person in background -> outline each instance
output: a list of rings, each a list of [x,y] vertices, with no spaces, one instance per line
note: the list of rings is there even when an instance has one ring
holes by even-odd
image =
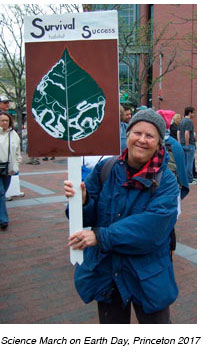
[[[45,157],[41,160],[46,161],[48,161],[49,158],[47,157]],[[54,160],[55,158],[56,157],[51,157],[50,160]]]
[[[179,142],[180,142],[179,137],[179,131],[178,133],[179,125],[180,123],[182,118],[180,114],[175,114],[172,119],[170,127],[170,136],[174,138]]]
[[[131,110],[130,106],[126,105],[123,104],[122,106],[124,110],[122,117],[122,122],[124,122],[128,124],[132,116]]]
[[[22,146],[26,153],[28,154],[28,136],[27,121],[25,121],[25,122],[22,129]],[[40,161],[39,157],[29,157],[29,161],[26,162],[26,164],[36,165],[40,165]]]
[[[39,165],[40,165],[40,161],[39,157],[29,157],[29,161],[27,162],[26,163],[26,164]]]
[[[158,110],[157,112],[162,116],[166,124],[165,145],[168,153],[170,157],[168,163],[168,167],[175,175],[177,179],[179,185],[180,193],[178,200],[178,217],[181,212],[181,200],[185,198],[189,192],[189,187],[187,173],[185,165],[184,153],[182,147],[175,138],[170,135],[170,131],[171,123],[173,123],[173,117],[175,116],[175,112],[170,110]],[[171,255],[172,257],[173,252],[176,248],[176,235],[174,227],[171,233],[171,244],[170,242]]]
[[[3,111],[0,114],[0,162],[3,163],[8,162],[8,150],[9,152],[9,160],[8,175],[0,175],[0,225],[2,230],[7,229],[9,221],[8,214],[6,206],[5,197],[6,192],[9,187],[12,175],[17,173],[19,169],[19,165],[22,160],[20,149],[20,139],[13,127],[13,121],[11,116],[7,112]]]
[[[40,165],[40,162],[39,157],[30,157],[28,162],[26,162],[26,164],[39,165]]]
[[[28,141],[27,126],[27,121],[25,121],[25,122],[22,126],[22,150],[26,153],[28,153]]]
[[[185,164],[184,153],[182,147],[177,140],[172,137],[170,133],[170,129],[173,118],[175,116],[175,112],[171,110],[158,110],[157,113],[159,113],[163,118],[166,124],[165,145],[167,148],[167,150],[170,155],[170,161],[168,162],[168,166],[174,173],[177,177],[178,182],[180,187],[181,195],[181,199],[182,199],[188,194],[189,190],[189,186],[186,168]],[[174,161],[175,161],[175,165],[173,164],[173,159]],[[172,160],[172,153],[173,154],[173,158]]]
[[[142,105],[138,107],[136,107],[136,111],[140,110],[144,110],[148,108],[146,105]]]
[[[195,154],[193,164],[193,182],[191,183],[197,183],[197,166],[196,159],[197,145],[196,132],[194,132],[195,142]]]
[[[9,110],[10,106],[10,101],[7,96],[1,95],[0,96],[0,112],[5,111],[3,112],[7,112]]]
[[[123,106],[121,104],[120,107],[120,134],[121,150],[121,154],[126,147],[127,145],[127,140],[126,133],[128,125],[128,123],[126,121],[126,114]]]
[[[82,300],[86,303],[96,300],[98,304],[99,320],[101,324],[130,324],[131,303],[135,310],[136,316],[140,324],[170,324],[169,306],[176,300],[178,291],[174,276],[173,266],[170,255],[170,234],[177,220],[177,213],[179,189],[176,178],[172,172],[167,168],[168,158],[164,144],[165,131],[166,127],[163,118],[151,109],[137,112],[130,120],[127,130],[127,147],[113,165],[106,180],[102,185],[101,178],[101,172],[105,163],[108,159],[99,162],[87,177],[85,183],[81,183],[83,208],[83,225],[92,229],[79,231],[69,237],[69,244],[73,249],[84,250],[84,260],[81,265],[77,265],[75,273],[75,286]],[[74,196],[75,191],[71,182],[67,180],[64,183],[65,194],[67,198]],[[68,216],[68,206],[65,214]]]
[[[195,155],[196,146],[195,142],[194,127],[193,121],[192,121],[195,115],[195,111],[194,107],[189,106],[191,107],[186,107],[184,113],[184,117],[181,121],[179,127],[179,134],[180,142],[183,148],[184,152],[186,169],[187,169],[188,180],[190,184],[193,182],[193,166]]]

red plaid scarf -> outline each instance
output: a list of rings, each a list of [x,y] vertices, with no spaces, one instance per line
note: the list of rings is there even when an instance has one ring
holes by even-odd
[[[153,184],[156,185],[155,180],[155,176],[157,172],[158,172],[163,161],[164,155],[165,152],[163,147],[160,145],[159,149],[158,149],[150,160],[136,173],[132,175],[131,174],[129,170],[128,171],[128,181],[124,184],[122,185],[129,188],[142,189],[144,188],[144,185],[138,181],[134,180],[135,177],[141,177],[147,179],[153,180]],[[128,149],[126,148],[120,157],[120,159],[126,162],[128,154]]]

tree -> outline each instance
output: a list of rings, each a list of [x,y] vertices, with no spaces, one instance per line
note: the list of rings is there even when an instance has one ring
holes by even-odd
[[[155,28],[153,29],[151,20],[141,26],[139,22],[135,22],[133,27],[130,28],[121,23],[120,39],[119,44],[119,61],[127,65],[131,74],[131,76],[134,80],[134,87],[130,94],[131,101],[134,103],[140,104],[143,97],[146,97],[148,93],[151,93],[153,88],[160,80],[163,77],[168,73],[175,70],[179,64],[177,61],[177,45],[173,47],[172,44],[175,34],[170,37],[164,36],[167,34],[170,23],[168,23],[160,29]],[[160,61],[160,57],[164,55],[166,53],[163,69],[158,75],[152,76],[152,71],[153,63]]]
[[[157,33],[155,27],[154,30],[151,20],[146,22],[140,19],[130,26],[127,25],[124,19],[120,17],[119,20],[119,52],[120,74],[120,84],[121,90],[125,88],[126,84],[126,78],[122,75],[121,64],[125,64],[128,68],[129,76],[133,84],[132,89],[125,89],[128,93],[130,102],[134,104],[140,104],[142,98],[148,94],[159,80],[169,72],[175,70],[177,65],[176,58],[177,48],[171,48],[170,46],[174,36],[164,39],[164,34],[166,34],[170,23],[168,23]],[[158,60],[159,54],[162,54],[168,47],[169,49],[168,54],[163,71],[160,75],[153,78],[151,74],[153,63]],[[113,9],[122,10],[122,5],[113,4],[115,5],[103,5],[103,10],[109,10]],[[84,11],[94,11],[97,9],[95,5],[85,4],[83,6]]]
[[[24,108],[25,102],[24,66],[23,43],[23,16],[21,8],[16,5],[12,7],[4,5],[0,17],[0,54],[2,62],[1,63],[1,73],[0,86],[1,92],[3,92],[15,103],[16,107],[18,123],[18,130],[20,133],[22,118],[22,113]]]
[[[25,93],[25,68],[24,45],[23,29],[24,25],[24,15],[30,15],[59,14],[80,11],[82,6],[75,4],[70,5],[66,4],[40,6],[36,4],[27,4],[19,5],[1,5],[0,10],[1,10],[0,17],[0,57],[1,61],[0,70],[0,93],[4,93],[14,102],[17,115],[18,132],[21,137],[22,121],[22,116],[25,109],[26,102]]]
[[[128,26],[123,18],[119,16],[119,54],[120,76],[120,88],[128,92],[128,99],[134,104],[140,104],[143,98],[148,102],[148,94],[150,98],[154,86],[161,81],[162,78],[179,67],[188,66],[188,59],[185,55],[185,46],[181,48],[176,40],[177,36],[177,32],[171,32],[170,30],[174,20],[173,14],[170,14],[170,21],[164,24],[153,24],[152,20],[147,21],[141,18],[132,25]],[[110,9],[124,10],[126,5],[119,5],[115,4],[105,5],[101,7],[104,10],[112,10]],[[98,5],[84,4],[83,7],[84,11],[95,11],[99,9]],[[122,75],[122,67],[124,63],[128,69],[128,77],[133,85],[130,89],[128,86],[129,82],[126,76]],[[192,34],[188,33],[184,40],[184,46],[187,43],[190,52],[191,38]],[[161,71],[157,74],[152,72],[153,65],[157,63]],[[191,19],[184,19],[184,21],[191,21]],[[194,36],[191,41],[195,41]],[[163,66],[160,66],[162,62]]]
[[[193,3],[192,8],[192,10],[190,16],[185,16],[181,15],[181,16],[177,15],[176,12],[171,12],[171,14],[173,18],[173,22],[175,25],[179,25],[181,26],[187,24],[191,24],[193,31],[191,32],[187,32],[184,36],[181,47],[181,51],[185,54],[187,53],[188,54],[197,55],[197,11],[195,6]],[[193,56],[187,56],[183,62],[183,66],[188,70],[190,71],[186,71],[189,75],[191,79],[197,79],[197,63],[193,61]],[[180,5],[171,5],[176,7],[176,6],[180,7]]]

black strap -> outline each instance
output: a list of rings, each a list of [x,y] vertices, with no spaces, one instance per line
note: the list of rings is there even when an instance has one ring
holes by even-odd
[[[9,137],[8,153],[8,164],[9,162],[10,148],[10,132],[11,132],[10,130],[8,135]]]
[[[120,156],[114,156],[110,158],[104,163],[104,164],[101,170],[100,175],[100,180],[102,185],[104,184],[107,179],[108,176],[113,166],[117,161]]]

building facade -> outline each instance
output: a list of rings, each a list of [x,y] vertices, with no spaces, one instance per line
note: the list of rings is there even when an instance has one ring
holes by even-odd
[[[175,69],[166,73],[154,87],[152,93],[152,104],[156,109],[160,108],[173,110],[177,113],[184,115],[184,108],[191,105],[197,109],[197,30],[197,5],[191,4],[185,4],[181,5],[154,5],[153,14],[154,24],[155,28],[157,25],[164,26],[169,22],[170,23],[164,36],[167,46],[164,47],[159,55],[158,60],[153,63],[153,76],[157,76],[164,71],[167,63],[170,59],[170,53],[176,53],[173,64],[175,65]],[[196,128],[196,115],[195,117],[195,130]]]
[[[120,39],[119,43],[122,43],[124,28],[121,24],[125,23],[129,30],[137,22],[142,30],[147,32],[146,36],[147,44],[141,38],[134,49],[130,51],[129,57],[126,61],[122,61],[122,48],[119,49],[120,55],[119,71],[120,83],[120,89],[122,94],[129,94],[129,98],[125,97],[126,101],[134,103],[138,106],[143,105],[157,109],[168,109],[184,115],[184,107],[191,106],[197,108],[197,78],[196,74],[197,60],[197,4],[189,4],[126,4],[118,5],[112,4],[108,5],[98,4],[91,10],[105,10],[117,8],[120,27],[119,35]],[[137,98],[132,99],[131,95],[133,92],[137,94]],[[135,34],[131,36],[132,42],[137,40]],[[196,131],[196,118],[194,121]]]

